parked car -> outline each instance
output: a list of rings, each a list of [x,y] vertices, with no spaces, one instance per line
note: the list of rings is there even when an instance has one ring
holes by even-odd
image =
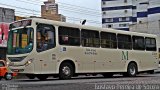
[[[0,80],[3,78],[7,80],[10,80],[18,74],[16,73],[9,73],[7,69],[7,65],[5,61],[4,60],[0,60]]]

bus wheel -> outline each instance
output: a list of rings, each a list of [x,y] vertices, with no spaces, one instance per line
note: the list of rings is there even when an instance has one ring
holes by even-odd
[[[35,79],[35,75],[29,74],[25,75],[30,79]]]
[[[47,79],[49,77],[46,75],[37,75],[37,78],[42,81]]]
[[[106,73],[102,74],[105,78],[109,78],[113,77],[113,73]]]
[[[3,77],[7,80],[11,80],[13,77],[11,73],[6,73],[5,77]]]
[[[131,63],[128,65],[127,72],[128,73],[124,73],[124,76],[135,77],[138,71],[137,69],[137,65],[135,63]]]
[[[59,79],[70,79],[73,75],[73,66],[69,63],[62,63],[61,67],[60,65],[59,74]]]

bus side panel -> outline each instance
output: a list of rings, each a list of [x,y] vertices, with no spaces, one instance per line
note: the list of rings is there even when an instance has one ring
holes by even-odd
[[[76,73],[87,73],[94,72],[94,61],[92,60],[92,56],[87,54],[90,54],[86,52],[86,48],[79,47],[73,46],[75,47],[71,46],[70,47],[68,46],[60,46],[59,48],[58,61],[59,59],[61,63],[62,61],[67,60],[72,60],[74,62],[76,70]]]

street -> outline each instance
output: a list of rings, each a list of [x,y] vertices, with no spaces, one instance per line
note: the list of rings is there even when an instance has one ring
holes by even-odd
[[[136,77],[123,77],[119,75],[114,75],[114,77],[112,78],[105,78],[99,75],[100,76],[92,77],[86,77],[82,76],[75,78],[74,78],[70,80],[60,80],[55,78],[55,79],[50,77],[48,80],[44,81],[40,81],[37,79],[33,80],[25,79],[14,79],[10,81],[2,80],[0,82],[1,88],[0,90],[116,90],[114,89],[119,90],[160,90],[160,73],[156,73],[154,74],[143,74],[139,75]]]

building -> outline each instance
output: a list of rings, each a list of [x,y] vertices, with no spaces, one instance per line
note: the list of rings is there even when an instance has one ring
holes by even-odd
[[[14,20],[16,21],[24,19],[28,18],[27,17],[17,16],[15,16]]]
[[[0,47],[6,47],[7,45],[8,34],[9,28],[9,23],[13,22],[14,21],[15,13],[14,9],[12,9],[0,7]]]
[[[132,25],[130,25],[130,31],[139,32],[145,33],[156,34],[159,38],[160,41],[160,5],[159,0],[137,0],[137,23]],[[160,42],[158,42],[159,48],[160,46]]]
[[[102,27],[105,28],[112,28],[116,29],[129,31],[129,25],[132,24],[136,23],[137,21],[136,4],[136,0],[102,0]]]
[[[9,23],[14,21],[15,12],[14,9],[12,9],[0,7],[0,22],[2,22]]]
[[[66,17],[58,13],[58,4],[55,3],[55,0],[49,0],[45,2],[44,1],[44,5],[41,5],[41,14],[42,18],[47,19],[59,21],[61,21],[65,22],[66,21]]]

